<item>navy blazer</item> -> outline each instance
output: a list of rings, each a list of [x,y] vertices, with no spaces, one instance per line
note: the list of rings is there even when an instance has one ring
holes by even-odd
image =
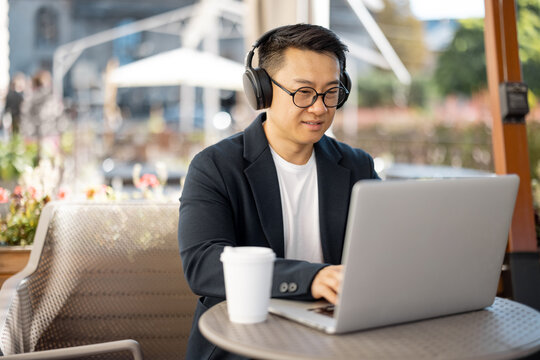
[[[314,146],[317,168],[319,200],[319,225],[324,264],[311,263],[298,260],[284,259],[284,245],[283,222],[278,178],[268,142],[262,124],[267,116],[263,112],[244,131],[207,148],[195,156],[189,167],[181,198],[178,238],[185,276],[193,292],[200,296],[189,341],[187,358],[199,359],[216,358],[225,354],[204,339],[198,331],[198,319],[206,309],[225,299],[225,293],[222,266],[219,258],[224,246],[260,246],[272,248],[276,255],[273,277],[272,297],[303,299],[313,299],[310,291],[312,279],[321,268],[330,264],[340,264],[351,190],[355,182],[364,179],[378,179],[371,156],[359,149],[354,149],[325,135]]]

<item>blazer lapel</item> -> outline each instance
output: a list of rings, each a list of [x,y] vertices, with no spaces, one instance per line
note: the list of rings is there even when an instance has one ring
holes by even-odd
[[[318,178],[319,208],[319,216],[321,243],[325,263],[336,264],[341,264],[342,252],[350,198],[350,170],[343,167],[338,163],[342,156],[328,140],[325,135],[315,146]]]
[[[339,165],[342,156],[336,148],[324,137],[315,146],[318,180],[319,208],[319,219],[321,240],[324,262],[332,264],[340,264],[341,260],[350,196],[350,170]],[[266,120],[266,114],[262,112],[244,132],[244,157],[249,163],[245,169],[244,173],[250,185],[263,231],[270,245],[278,257],[284,257],[284,246],[283,223],[280,192],[277,174],[266,136],[262,127],[262,122]]]
[[[245,168],[244,173],[250,185],[263,231],[270,245],[278,257],[284,257],[284,246],[283,223],[280,193],[279,185],[276,171],[270,149],[261,123],[266,119],[266,114],[262,113],[256,119],[244,132],[244,157],[250,164]]]

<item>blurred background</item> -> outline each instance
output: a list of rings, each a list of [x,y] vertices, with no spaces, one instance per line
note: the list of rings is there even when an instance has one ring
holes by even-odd
[[[330,27],[349,45],[347,70],[353,79],[353,92],[343,110],[338,111],[331,133],[338,139],[372,153],[378,171],[385,177],[430,177],[436,175],[482,174],[493,172],[492,119],[488,102],[483,26],[484,0],[431,1],[427,0],[152,0],[0,0],[0,186],[13,192],[17,184],[29,185],[48,198],[138,198],[159,197],[178,201],[183,178],[192,157],[204,147],[241,130],[256,116],[245,101],[241,81],[244,57],[254,40],[271,27],[298,22],[308,22]],[[528,83],[530,112],[526,118],[535,203],[538,209],[540,165],[540,2],[536,0],[517,0],[518,34],[524,82]]]

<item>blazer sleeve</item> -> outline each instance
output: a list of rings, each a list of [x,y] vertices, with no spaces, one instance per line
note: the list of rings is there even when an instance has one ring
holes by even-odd
[[[225,298],[225,291],[222,264],[219,257],[225,246],[237,246],[232,207],[225,182],[218,168],[211,157],[201,153],[196,156],[191,163],[186,178],[181,198],[178,232],[179,245],[185,277],[194,293],[201,296]],[[330,264],[319,264],[280,258],[276,258],[273,276],[272,297],[281,297],[307,300],[314,299],[311,295],[311,283],[317,272]]]

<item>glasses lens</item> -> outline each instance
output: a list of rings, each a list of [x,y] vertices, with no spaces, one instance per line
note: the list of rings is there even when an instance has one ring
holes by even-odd
[[[334,87],[336,88],[332,88],[325,92],[324,101],[324,102],[327,107],[337,107],[341,102],[344,98],[345,93],[343,88],[339,87]]]
[[[307,87],[302,87],[297,90],[294,95],[293,100],[294,104],[299,107],[308,107],[312,105],[316,99],[317,95],[316,91],[314,89]]]

